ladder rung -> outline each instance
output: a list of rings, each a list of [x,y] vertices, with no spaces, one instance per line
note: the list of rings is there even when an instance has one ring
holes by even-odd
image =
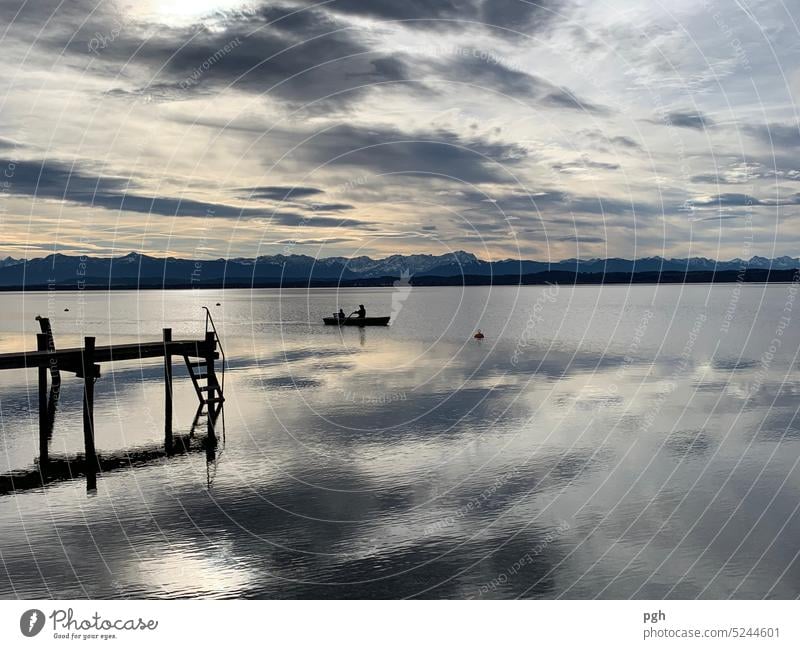
[[[224,397],[214,397],[205,400],[205,403],[221,403],[225,401]]]
[[[216,389],[216,386],[206,385],[208,386],[200,386],[197,388],[201,391],[208,391]]]
[[[208,374],[203,372],[204,373],[199,373],[195,374],[195,378],[199,380],[208,378]]]

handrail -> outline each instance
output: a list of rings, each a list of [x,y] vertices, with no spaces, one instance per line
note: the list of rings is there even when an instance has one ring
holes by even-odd
[[[211,331],[213,331],[216,340],[219,347],[222,363],[221,382],[220,391],[224,396],[225,377],[226,356],[210,310],[207,306],[202,306],[206,313],[205,329],[206,333],[209,331],[209,323],[211,326]]]

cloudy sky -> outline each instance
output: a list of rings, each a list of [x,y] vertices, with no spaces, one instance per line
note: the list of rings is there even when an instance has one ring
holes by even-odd
[[[2,169],[0,256],[36,257],[55,252],[118,255],[134,250],[160,256],[235,257],[265,254],[360,255],[467,250],[487,259],[514,257],[553,260],[574,257],[704,256],[718,258],[800,255],[800,136],[797,107],[800,91],[800,6],[777,0],[607,0],[332,0],[320,2],[238,2],[234,0],[96,1],[0,0],[3,64],[0,68],[0,165]]]

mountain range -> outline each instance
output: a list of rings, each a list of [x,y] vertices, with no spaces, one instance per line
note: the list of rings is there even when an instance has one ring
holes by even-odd
[[[792,271],[800,268],[800,258],[784,256],[772,259],[754,256],[747,260],[737,259],[721,261],[700,257],[669,259],[656,256],[631,260],[620,258],[596,259],[568,259],[556,262],[508,259],[487,262],[464,250],[442,255],[413,254],[374,259],[364,256],[351,258],[333,257],[318,259],[304,255],[278,255],[243,258],[204,260],[153,257],[134,252],[115,258],[54,254],[30,260],[7,258],[0,260],[0,289],[77,288],[113,288],[285,286],[382,285],[406,277],[414,284],[445,284],[496,283],[533,283],[554,273],[563,278],[573,274],[577,282],[635,281],[635,277],[660,279],[669,276],[671,282],[683,275],[699,278],[708,276],[720,281],[734,281],[741,276],[771,279],[772,275],[754,271]],[[783,279],[785,272],[774,276]]]

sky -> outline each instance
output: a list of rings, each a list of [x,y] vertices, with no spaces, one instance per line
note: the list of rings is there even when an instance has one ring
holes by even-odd
[[[524,258],[551,261],[569,258],[700,256],[719,259],[800,255],[800,133],[797,106],[800,95],[800,5],[773,0],[609,0],[340,0],[301,2],[42,0],[0,0],[0,174],[0,257],[32,258],[54,253],[118,256],[134,251],[157,256],[208,258],[300,253],[320,257],[469,251],[484,259]]]

